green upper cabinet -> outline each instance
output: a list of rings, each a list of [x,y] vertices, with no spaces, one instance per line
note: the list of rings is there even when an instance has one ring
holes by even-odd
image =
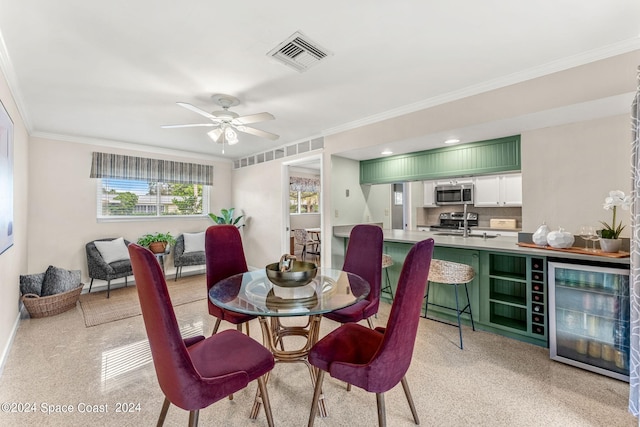
[[[427,180],[444,178],[498,173],[510,171],[519,171],[521,167],[520,135],[483,141],[394,156],[360,161],[360,184],[379,184],[409,181]]]

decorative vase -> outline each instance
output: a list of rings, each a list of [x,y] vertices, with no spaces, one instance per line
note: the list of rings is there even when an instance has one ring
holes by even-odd
[[[614,239],[602,238],[598,241],[600,241],[600,246],[603,252],[611,253],[615,253],[619,251],[621,247],[622,241],[621,239]]]
[[[573,234],[565,232],[563,228],[558,228],[560,229],[556,231],[552,231],[547,234],[547,243],[551,246],[555,248],[568,248],[572,246],[575,240]]]
[[[547,244],[547,236],[550,231],[548,226],[543,222],[543,224],[533,233],[532,238],[533,241],[536,245],[541,246],[546,246]]]

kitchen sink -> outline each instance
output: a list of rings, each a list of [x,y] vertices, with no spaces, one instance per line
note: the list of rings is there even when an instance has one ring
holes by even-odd
[[[433,235],[444,236],[463,237],[463,236],[462,232],[437,232]],[[468,237],[479,238],[485,238],[489,239],[497,237],[496,235],[488,235],[482,234],[472,233],[468,235]]]

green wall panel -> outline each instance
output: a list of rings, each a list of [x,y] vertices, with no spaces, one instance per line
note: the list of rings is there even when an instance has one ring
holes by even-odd
[[[520,135],[453,146],[382,158],[373,159],[360,162],[360,184],[375,184],[436,179],[443,178],[516,171],[521,169],[520,154]]]

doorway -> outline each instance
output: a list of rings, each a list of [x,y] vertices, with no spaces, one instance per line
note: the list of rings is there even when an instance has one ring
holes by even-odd
[[[307,247],[304,256],[305,260],[321,264],[323,218],[322,213],[322,157],[318,155],[302,159],[299,159],[283,164],[283,236],[282,243],[283,253],[288,253],[296,256],[299,260],[303,260],[303,244],[294,235],[294,230],[304,230],[308,236],[319,243]]]
[[[400,230],[404,229],[404,204],[405,200],[404,189],[404,185],[401,183],[395,183],[391,185],[391,228],[394,229]]]

